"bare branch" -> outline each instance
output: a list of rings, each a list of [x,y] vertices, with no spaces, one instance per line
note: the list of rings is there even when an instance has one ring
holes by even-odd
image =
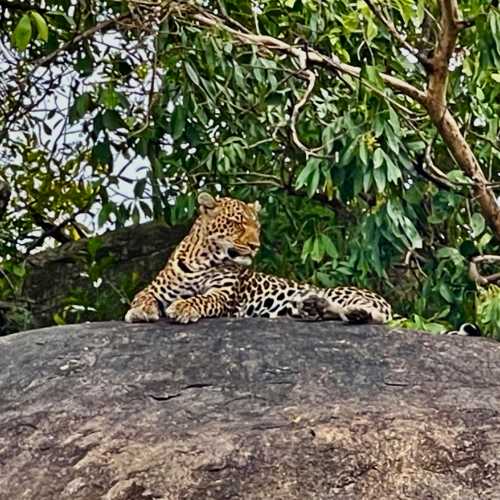
[[[480,256],[477,256],[472,259],[469,265],[469,277],[477,284],[482,286],[498,282],[500,281],[500,273],[495,273],[491,275],[485,276],[480,273],[478,268],[478,264],[485,263],[500,262],[500,256],[492,255],[484,255]]]
[[[433,142],[429,142],[426,148],[424,155],[415,164],[416,170],[424,177],[433,183],[438,187],[450,191],[455,191],[455,186],[446,176],[434,163],[431,156],[431,153]],[[424,165],[428,166],[429,170],[425,169]]]
[[[307,70],[303,72],[308,77],[308,85],[306,91],[302,97],[295,105],[292,112],[291,119],[291,123],[292,139],[295,145],[305,153],[306,159],[311,156],[315,156],[315,152],[307,148],[300,140],[298,135],[296,126],[298,117],[302,108],[308,100],[314,88],[316,80],[316,76],[312,70]]]

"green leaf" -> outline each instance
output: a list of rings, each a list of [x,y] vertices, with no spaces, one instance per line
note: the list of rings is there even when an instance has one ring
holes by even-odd
[[[295,187],[298,189],[302,188],[306,184],[309,177],[313,172],[319,168],[319,159],[315,158],[310,158],[307,162],[305,167],[302,170],[298,176],[295,182]]]
[[[45,20],[39,13],[35,11],[31,11],[30,14],[36,26],[37,30],[37,39],[41,40],[45,42],[48,40],[48,28],[47,24]]]
[[[90,106],[91,102],[91,97],[89,93],[84,93],[75,100],[75,106],[80,116],[82,116],[86,113]]]
[[[200,82],[198,73],[195,70],[190,64],[186,62],[185,64],[185,68],[187,73],[189,77],[195,85],[199,86]]]
[[[103,105],[106,109],[114,109],[118,105],[120,101],[119,96],[115,89],[111,87],[107,87],[101,89],[99,96],[99,103]]]
[[[402,177],[401,171],[391,159],[389,156],[384,153],[385,161],[387,169],[387,178],[389,182],[396,184],[398,180]]]
[[[173,139],[175,140],[179,139],[182,135],[184,131],[186,123],[186,113],[184,105],[178,104],[175,108],[172,114],[171,121],[172,130],[171,131]]]
[[[315,168],[317,169],[314,169],[308,187],[308,195],[311,199],[314,195],[318,187],[320,178],[320,172],[319,168]]]
[[[424,18],[425,12],[425,4],[426,0],[418,0],[417,3],[416,12],[413,16],[412,14],[411,20],[413,24],[415,27],[419,27],[422,23]]]
[[[106,138],[105,140],[96,144],[92,149],[92,158],[95,164],[103,164],[112,165],[112,156],[109,142]]]
[[[26,272],[26,269],[24,265],[20,264],[14,264],[12,267],[12,271],[14,275],[21,278],[25,276]]]
[[[54,313],[53,316],[52,315],[55,324],[61,326],[66,324],[65,320],[61,317],[59,313]]]
[[[377,36],[378,32],[378,28],[375,22],[370,18],[368,18],[367,21],[366,33],[367,41],[369,42],[371,41]]]
[[[373,183],[373,179],[371,170],[368,170],[364,173],[363,178],[363,192],[368,193]]]
[[[319,262],[323,259],[325,251],[320,238],[316,237],[314,240],[311,251],[310,255],[311,259],[315,262]]]
[[[301,257],[302,262],[304,262],[309,258],[312,248],[313,242],[313,238],[311,237],[304,242],[302,250]]]
[[[333,258],[336,259],[340,256],[337,249],[331,239],[326,235],[322,234],[320,237],[322,245],[328,255]]]
[[[365,141],[361,139],[359,146],[359,156],[363,164],[367,166],[368,164],[368,149]]]
[[[381,193],[385,190],[386,182],[386,176],[383,168],[378,168],[374,170],[373,171],[373,175],[378,192]]]
[[[361,77],[366,80],[374,87],[379,90],[384,90],[384,83],[380,75],[381,70],[375,66],[367,65],[362,68],[361,73]]]
[[[374,169],[378,169],[383,164],[384,158],[384,153],[382,149],[381,148],[377,148],[374,153],[373,158],[373,163]]]
[[[29,14],[24,14],[21,18],[16,27],[12,35],[11,40],[14,46],[17,50],[21,51],[25,50],[29,43],[32,35],[31,19]]]
[[[400,127],[399,118],[397,114],[392,107],[389,106],[389,122],[393,130],[396,135],[401,137],[401,129]]]
[[[103,123],[105,128],[109,130],[115,130],[121,128],[127,128],[126,124],[121,117],[115,110],[111,110],[107,109],[103,115]]]
[[[400,224],[405,234],[409,241],[411,248],[422,248],[423,243],[422,239],[414,225],[412,221],[406,216],[402,216],[400,220]]]
[[[473,233],[473,237],[476,238],[482,234],[485,229],[486,225],[484,217],[479,213],[474,213],[471,218],[470,222]]]
[[[439,286],[439,292],[442,297],[449,303],[453,303],[453,297],[449,288],[443,281]]]
[[[339,166],[344,166],[348,165],[353,158],[359,140],[360,140],[361,136],[358,136],[351,142],[347,148],[345,148],[343,152],[339,162]]]
[[[101,227],[107,222],[110,214],[111,214],[115,207],[114,203],[110,202],[105,204],[104,204],[99,213],[98,218],[98,226]]]
[[[87,243],[87,250],[90,256],[95,260],[97,252],[103,245],[103,241],[98,238],[90,238]]]
[[[76,70],[80,73],[85,76],[89,76],[93,72],[94,63],[93,54],[89,52],[86,52],[78,58],[74,66],[75,70]]]
[[[137,198],[141,198],[143,195],[145,188],[147,180],[148,179],[145,178],[138,180],[134,187],[134,196]]]

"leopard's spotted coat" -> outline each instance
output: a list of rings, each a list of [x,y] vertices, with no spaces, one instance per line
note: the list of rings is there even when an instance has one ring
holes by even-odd
[[[178,322],[184,323],[193,322],[205,317],[228,316],[238,317],[257,316],[272,318],[285,315],[306,319],[339,319],[351,322],[385,322],[391,318],[391,307],[386,300],[374,292],[353,287],[322,288],[256,272],[248,268],[260,245],[260,225],[258,219],[259,205],[230,198],[215,199],[205,192],[199,195],[200,214],[189,233],[172,254],[165,267],[150,285],[135,296],[125,319],[129,322],[157,321],[162,313]]]

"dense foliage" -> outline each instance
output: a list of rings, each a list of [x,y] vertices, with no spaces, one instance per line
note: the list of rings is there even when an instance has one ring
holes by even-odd
[[[473,280],[469,275],[471,259],[498,253],[500,211],[495,199],[500,169],[499,119],[500,97],[500,12],[493,2],[466,0],[460,2],[461,21],[455,20],[458,38],[445,58],[444,81],[438,76],[437,53],[446,30],[446,13],[454,1],[394,0],[378,2],[339,0],[290,0],[171,2],[47,0],[36,6],[5,0],[0,1],[1,26],[0,139],[0,177],[11,190],[9,207],[0,217],[0,252],[4,255],[0,299],[10,300],[18,292],[25,256],[54,240],[61,242],[151,218],[175,225],[194,216],[196,192],[201,188],[246,199],[259,199],[263,205],[263,245],[257,264],[263,270],[327,285],[350,283],[379,290],[391,300],[405,325],[437,331],[467,321],[477,321],[488,335],[500,335],[500,294],[494,279],[487,279],[489,258],[483,260]],[[391,84],[391,76],[424,93],[427,87],[444,85],[447,101],[437,119],[431,105]],[[457,157],[445,131],[445,110],[450,111],[475,160],[468,164]],[[346,66],[360,68],[359,75],[346,70]]]

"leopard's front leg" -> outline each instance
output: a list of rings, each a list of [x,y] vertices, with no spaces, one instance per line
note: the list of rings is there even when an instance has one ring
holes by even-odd
[[[176,279],[172,272],[168,264],[157,276],[150,285],[135,295],[129,310],[126,314],[125,321],[130,322],[151,322],[158,321],[161,315],[160,308],[164,308],[175,300],[179,298],[179,291],[168,284],[175,283]]]
[[[130,308],[126,314],[125,321],[130,323],[137,322],[151,322],[158,321],[160,317],[160,309],[158,301],[152,292],[147,288],[137,293],[132,302]]]
[[[166,316],[180,323],[186,323],[195,322],[202,318],[209,317],[218,317],[227,315],[233,312],[233,292],[229,289],[215,289],[201,295],[197,295],[184,299],[176,299],[166,310]]]

